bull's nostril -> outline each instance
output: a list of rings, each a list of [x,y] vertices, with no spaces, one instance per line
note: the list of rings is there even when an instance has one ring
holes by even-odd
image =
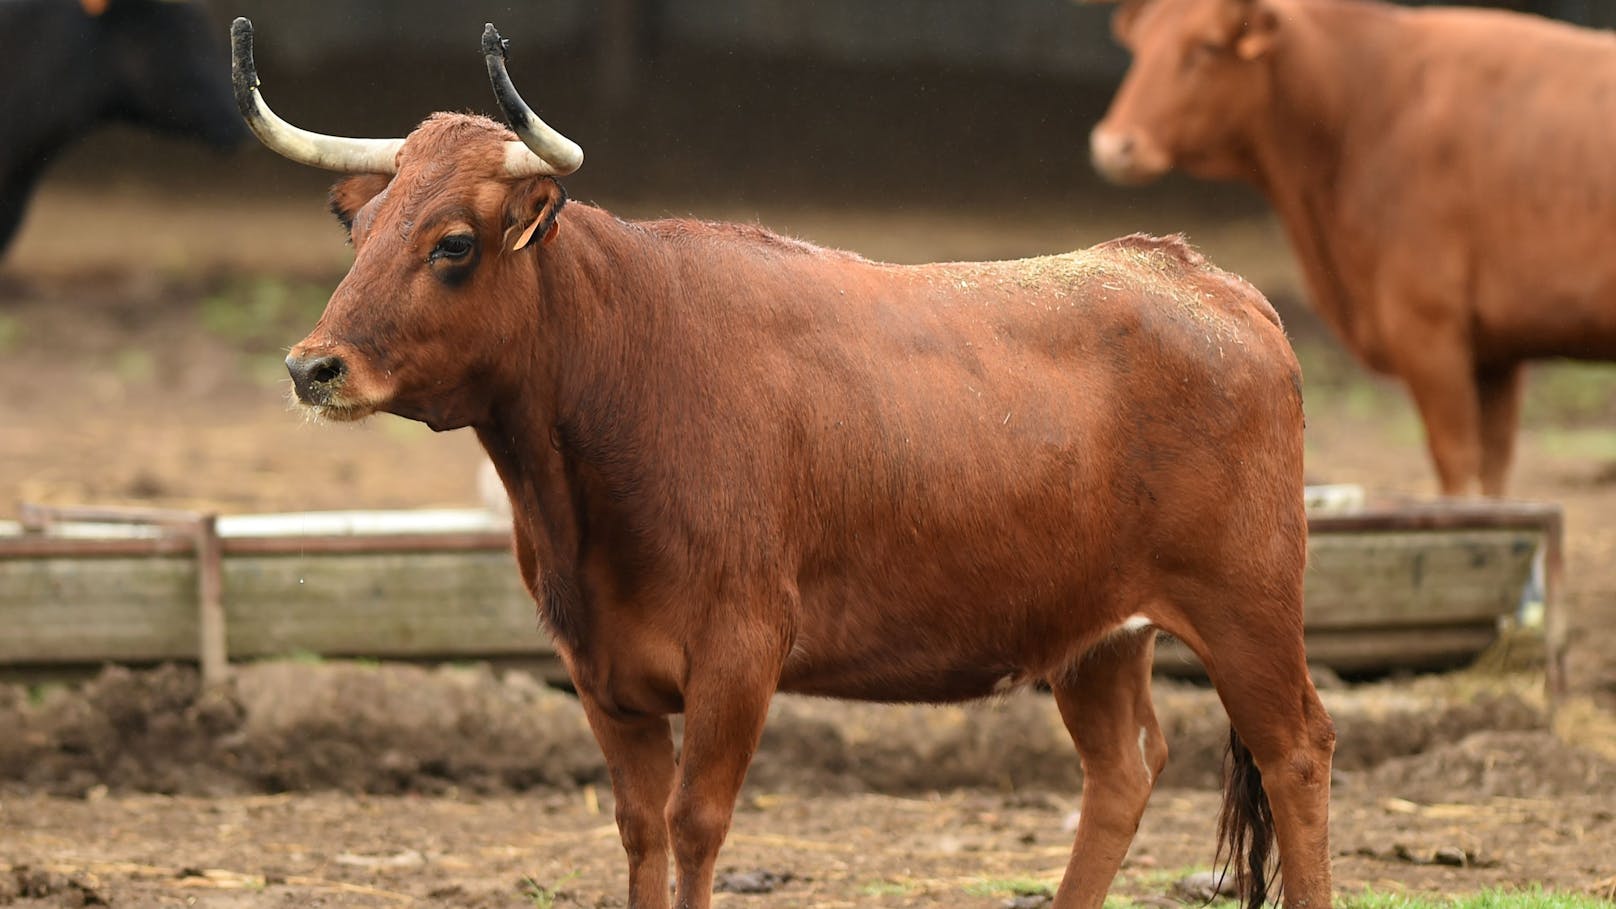
[[[298,397],[306,403],[315,404],[325,403],[339,388],[346,371],[345,362],[338,356],[322,356],[311,358],[288,357],[286,363]]]
[[[319,384],[328,383],[340,377],[343,371],[341,362],[332,358],[328,358],[316,365],[310,372],[310,381]]]

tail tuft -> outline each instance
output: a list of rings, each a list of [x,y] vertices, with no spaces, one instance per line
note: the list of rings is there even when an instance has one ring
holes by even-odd
[[[1279,866],[1275,843],[1272,810],[1262,783],[1261,773],[1249,751],[1231,727],[1225,765],[1226,777],[1218,828],[1219,845],[1217,862],[1225,875],[1233,867],[1237,892],[1247,909],[1259,909],[1268,901],[1270,885],[1279,880]],[[1282,894],[1283,886],[1281,882],[1273,894],[1276,899]]]

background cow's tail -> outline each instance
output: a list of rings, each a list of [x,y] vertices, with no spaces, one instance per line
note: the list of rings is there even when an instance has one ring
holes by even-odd
[[[1263,787],[1261,774],[1250,752],[1231,727],[1225,763],[1226,777],[1218,827],[1219,848],[1217,862],[1225,875],[1232,865],[1237,892],[1248,909],[1259,909],[1268,899],[1270,886],[1277,881],[1279,870],[1271,807]],[[1272,894],[1278,898],[1282,884]]]

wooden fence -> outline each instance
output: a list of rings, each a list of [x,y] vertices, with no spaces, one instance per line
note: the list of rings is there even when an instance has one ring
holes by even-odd
[[[0,667],[68,667],[105,663],[199,662],[210,680],[223,677],[228,661],[299,654],[408,659],[554,658],[511,556],[509,526],[483,512],[367,513],[241,518],[146,510],[25,507],[20,532],[0,536]],[[1344,672],[1462,663],[1497,637],[1501,624],[1515,615],[1537,554],[1544,553],[1548,584],[1544,599],[1552,639],[1562,520],[1558,507],[1519,503],[1435,503],[1312,515],[1304,616],[1311,660]],[[1157,666],[1169,672],[1196,671],[1194,660],[1176,643],[1161,647]]]

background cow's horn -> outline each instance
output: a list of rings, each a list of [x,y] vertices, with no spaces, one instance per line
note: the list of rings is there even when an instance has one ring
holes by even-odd
[[[235,19],[231,26],[232,72],[235,96],[240,111],[249,127],[268,148],[296,162],[337,172],[392,174],[397,173],[396,154],[405,142],[401,139],[359,139],[318,134],[295,127],[283,120],[270,109],[261,96],[253,55],[253,29],[250,21],[243,17]]]
[[[482,38],[482,48],[491,82],[499,104],[513,129],[523,141],[507,146],[505,166],[510,176],[565,175],[576,171],[582,163],[583,153],[578,145],[543,122],[518,94],[508,74],[506,66],[506,43],[492,23],[487,23]]]

